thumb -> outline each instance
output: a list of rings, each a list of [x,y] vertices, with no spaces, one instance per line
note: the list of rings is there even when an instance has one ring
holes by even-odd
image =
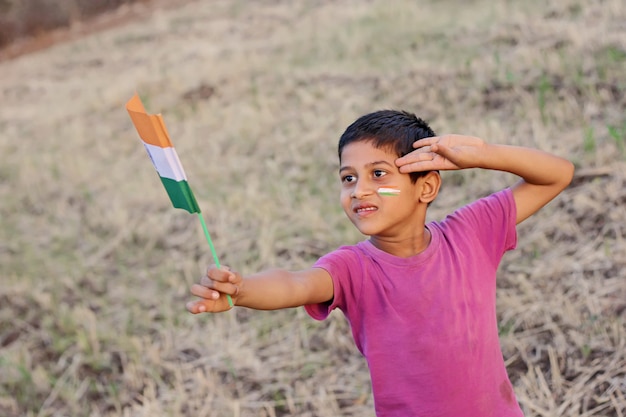
[[[444,158],[449,161],[454,162],[457,155],[457,153],[454,148],[446,146],[445,144],[439,143],[431,145],[431,152],[440,156]]]

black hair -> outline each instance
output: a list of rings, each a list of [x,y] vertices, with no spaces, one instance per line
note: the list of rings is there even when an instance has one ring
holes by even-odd
[[[404,156],[414,150],[412,146],[415,141],[423,138],[437,136],[425,121],[413,114],[405,111],[391,110],[381,110],[361,116],[350,125],[341,136],[338,145],[338,154],[340,161],[342,152],[345,146],[354,142],[369,141],[377,148],[386,148],[396,153],[398,157]],[[412,183],[420,177],[426,174],[426,172],[415,172],[410,174]]]

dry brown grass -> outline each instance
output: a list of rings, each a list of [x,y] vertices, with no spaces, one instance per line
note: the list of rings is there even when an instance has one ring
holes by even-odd
[[[582,3],[574,0],[514,2],[478,0],[466,4],[448,1],[402,2],[230,1],[193,2],[175,10],[155,10],[148,18],[0,64],[0,416],[372,416],[367,368],[353,346],[346,323],[340,314],[321,324],[307,318],[301,309],[264,313],[240,309],[223,315],[194,317],[184,311],[189,286],[212,260],[195,217],[171,208],[124,109],[124,103],[137,90],[150,112],[162,112],[196,193],[223,262],[245,273],[273,265],[301,268],[338,245],[361,239],[340,211],[337,201],[335,141],[345,126],[360,114],[382,108],[402,108],[418,112],[440,132],[468,132],[496,142],[533,145],[573,159],[578,167],[573,185],[542,211],[521,226],[519,248],[506,256],[499,273],[498,306],[503,350],[517,394],[527,416],[626,416],[626,157],[625,153],[626,115],[626,5],[620,0]],[[444,175],[444,188],[431,213],[433,219],[470,200],[510,184],[512,178],[500,173],[474,171]]]

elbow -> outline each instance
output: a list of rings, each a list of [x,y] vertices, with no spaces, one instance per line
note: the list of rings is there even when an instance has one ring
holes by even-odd
[[[567,188],[571,183],[573,179],[575,171],[575,167],[573,163],[572,162],[568,160],[564,160],[564,165],[562,169],[562,185],[563,189]]]

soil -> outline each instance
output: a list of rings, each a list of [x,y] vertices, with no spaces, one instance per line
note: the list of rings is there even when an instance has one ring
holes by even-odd
[[[76,18],[67,18],[68,24],[61,22],[57,24],[51,23],[30,24],[27,22],[45,22],[40,16],[34,15],[24,18],[16,14],[6,13],[6,16],[0,19],[0,24],[4,25],[6,30],[0,30],[0,62],[12,59],[30,53],[42,50],[59,43],[78,39],[90,34],[126,24],[134,20],[146,19],[155,9],[174,9],[193,0],[128,0],[120,5],[106,7],[93,14]],[[24,19],[21,23],[22,31],[15,30],[11,31],[6,29],[18,26],[18,19]],[[26,4],[30,0],[25,0],[21,5]],[[2,0],[0,0],[0,11],[2,8]]]

